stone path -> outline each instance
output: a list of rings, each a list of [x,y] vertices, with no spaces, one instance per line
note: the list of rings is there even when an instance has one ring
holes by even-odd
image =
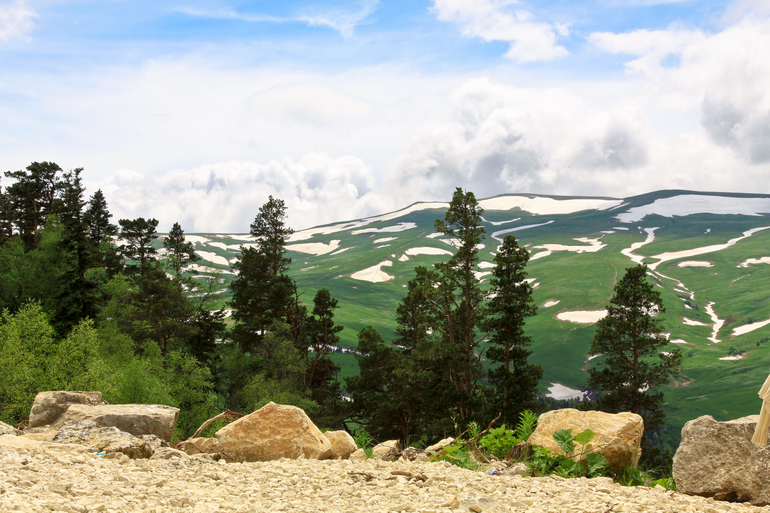
[[[228,463],[211,461],[202,456],[165,459],[133,460],[126,457],[110,458],[93,454],[78,446],[22,441],[20,437],[0,437],[0,511],[43,512],[189,512],[202,513],[225,512],[442,512],[511,512],[552,513],[574,512],[599,513],[643,512],[770,512],[770,507],[758,508],[748,505],[717,502],[658,489],[623,487],[606,478],[591,479],[533,478],[517,476],[495,476],[461,469],[445,463],[417,463],[413,462],[284,460],[262,463]]]

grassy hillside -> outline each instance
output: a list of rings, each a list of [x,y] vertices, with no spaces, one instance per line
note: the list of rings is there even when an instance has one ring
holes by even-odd
[[[596,325],[557,319],[561,312],[603,310],[623,270],[642,260],[654,268],[650,276],[661,292],[666,310],[662,316],[667,332],[685,357],[683,375],[665,390],[668,403],[669,438],[676,439],[683,423],[705,413],[721,420],[759,413],[760,403],[757,392],[770,371],[770,324],[734,335],[733,329],[770,320],[770,263],[744,264],[750,259],[770,258],[770,228],[744,236],[744,232],[770,225],[770,196],[664,191],[621,200],[593,199],[597,206],[585,209],[586,198],[515,196],[497,198],[484,214],[487,235],[478,272],[487,272],[503,231],[514,234],[533,254],[528,270],[535,283],[534,297],[541,308],[526,328],[535,341],[531,361],[542,365],[546,371],[539,390],[546,395],[550,386],[557,383],[578,391],[586,385],[586,368],[601,362],[601,357],[588,361],[588,350]],[[317,289],[325,287],[340,301],[336,321],[345,326],[340,345],[353,349],[358,331],[371,323],[387,340],[393,336],[395,310],[417,265],[429,266],[447,256],[420,253],[453,251],[452,242],[436,236],[432,223],[445,214],[439,204],[422,209],[418,205],[399,213],[297,232],[290,243],[291,273],[309,303]],[[247,237],[232,235],[200,234],[191,238],[207,261],[191,274],[205,276],[218,269],[221,274],[221,305],[230,297],[226,286],[234,276],[225,261],[232,262]],[[375,282],[355,278],[356,273],[384,262],[379,270],[387,274],[387,281]],[[338,355],[345,376],[356,372],[353,355]],[[711,250],[700,255],[670,254],[701,249]],[[711,340],[714,328],[724,320],[715,340]],[[706,310],[712,304],[716,321]],[[631,246],[646,242],[629,254]]]

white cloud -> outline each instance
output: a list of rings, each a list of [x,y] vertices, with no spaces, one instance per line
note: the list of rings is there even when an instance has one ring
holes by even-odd
[[[506,57],[519,62],[547,61],[568,55],[568,51],[564,47],[557,44],[557,34],[564,37],[569,33],[566,25],[551,25],[547,23],[535,21],[535,17],[530,11],[509,8],[518,4],[518,0],[434,0],[433,10],[439,20],[457,23],[462,26],[462,34],[468,37],[479,37],[486,41],[504,41],[510,44]]]
[[[594,33],[588,39],[604,51],[615,53],[627,53],[638,57],[626,63],[628,69],[642,78],[648,87],[655,88],[662,99],[678,104],[682,110],[697,107],[702,128],[715,144],[729,148],[746,161],[755,164],[770,163],[770,57],[767,50],[770,46],[770,19],[757,16],[756,9],[751,10],[748,2],[742,2],[745,17],[712,34],[673,26],[666,30],[651,31],[641,30],[623,34]],[[666,65],[665,58],[670,55],[678,57],[676,65]]]
[[[298,84],[277,86],[256,94],[249,99],[247,103],[255,115],[264,116],[279,122],[290,122],[320,127],[339,126],[356,126],[365,121],[372,114],[372,108],[367,102],[339,90],[316,84]]]
[[[361,0],[358,4],[358,9],[353,10],[341,9],[326,10],[310,9],[292,16],[283,17],[239,12],[232,9],[223,9],[211,11],[194,9],[180,9],[180,11],[192,16],[216,19],[228,19],[260,23],[301,23],[313,27],[326,27],[338,31],[345,37],[353,36],[354,28],[375,12],[380,0]]]
[[[333,158],[323,153],[313,153],[297,161],[287,158],[262,164],[250,162],[228,162],[197,167],[193,169],[177,169],[159,176],[145,176],[132,171],[119,171],[88,189],[102,188],[115,218],[155,217],[161,220],[160,230],[168,229],[173,222],[179,222],[187,232],[246,231],[261,205],[272,195],[285,200],[288,211],[288,225],[297,229],[379,213],[389,205],[370,195],[375,183],[372,172],[359,158],[348,156]]]
[[[29,8],[26,0],[14,0],[14,1],[0,4],[0,40],[5,41],[25,35],[34,28],[33,18],[37,17],[37,14]]]

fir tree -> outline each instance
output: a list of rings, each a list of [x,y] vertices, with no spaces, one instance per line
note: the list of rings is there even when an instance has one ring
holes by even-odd
[[[171,230],[164,240],[163,245],[168,251],[171,265],[174,270],[177,280],[180,280],[181,274],[181,270],[187,263],[200,260],[200,258],[195,252],[193,244],[185,241],[184,231],[178,223],[174,223]]]
[[[120,251],[124,259],[128,261],[133,261],[138,263],[137,269],[139,273],[144,273],[149,269],[154,261],[154,255],[158,252],[152,245],[152,241],[156,240],[158,236],[156,232],[158,224],[158,219],[152,219],[146,220],[141,217],[133,220],[123,219],[119,220],[120,230],[120,238],[124,240],[124,244],[120,246]]]
[[[523,410],[537,411],[539,407],[535,395],[539,381],[543,375],[542,366],[529,364],[527,360],[531,352],[527,347],[532,344],[532,339],[524,333],[525,318],[535,315],[537,310],[532,297],[532,285],[525,280],[526,276],[525,268],[530,256],[527,250],[519,246],[515,236],[507,235],[494,258],[496,264],[491,281],[492,290],[488,306],[488,317],[486,325],[490,335],[490,345],[486,352],[487,359],[500,365],[489,371],[489,378],[494,388],[492,409],[503,414],[502,422],[509,426],[514,425]]]

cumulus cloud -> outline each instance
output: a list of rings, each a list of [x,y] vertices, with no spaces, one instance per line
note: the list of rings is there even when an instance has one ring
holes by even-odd
[[[728,12],[725,19],[734,20],[719,31],[710,33],[673,26],[665,30],[650,31],[640,30],[622,34],[594,33],[588,39],[602,50],[612,53],[626,53],[636,57],[626,63],[627,69],[642,78],[648,86],[656,88],[661,99],[669,101],[685,111],[691,107],[697,108],[702,128],[713,143],[730,149],[747,162],[757,164],[770,163],[770,59],[766,58],[770,42],[770,19],[763,13],[770,14],[765,2],[737,2]],[[665,60],[674,55],[676,63],[672,65]]]
[[[14,1],[0,4],[0,41],[7,41],[11,39],[25,35],[34,28],[33,19],[38,16],[34,11],[29,8],[27,0],[14,0]]]
[[[161,221],[161,230],[170,228],[172,222],[179,222],[187,232],[246,232],[260,206],[266,202],[269,195],[283,199],[287,204],[290,226],[297,229],[333,222],[342,219],[353,219],[380,212],[391,205],[377,198],[371,198],[374,180],[371,170],[361,159],[349,156],[333,158],[323,153],[313,153],[297,161],[287,158],[262,164],[250,162],[230,162],[202,166],[191,169],[179,169],[157,176],[146,176],[130,170],[119,171],[88,189],[102,188],[115,218],[156,217]]]
[[[528,89],[506,86],[487,79],[469,81],[455,95],[455,119],[449,123],[428,125],[414,138],[394,165],[384,185],[398,191],[400,196],[416,200],[422,198],[448,198],[457,185],[472,190],[480,197],[491,196],[505,192],[539,192],[560,190],[565,192],[602,181],[606,172],[632,170],[648,163],[648,136],[645,114],[639,109],[596,110],[584,99],[564,89]]]
[[[434,0],[433,11],[439,20],[456,23],[461,26],[463,35],[470,37],[478,37],[486,41],[503,41],[510,44],[506,57],[519,62],[547,61],[568,55],[568,50],[557,43],[557,36],[567,36],[569,31],[567,26],[536,21],[534,14],[526,10],[513,7],[519,4],[518,0]]]

